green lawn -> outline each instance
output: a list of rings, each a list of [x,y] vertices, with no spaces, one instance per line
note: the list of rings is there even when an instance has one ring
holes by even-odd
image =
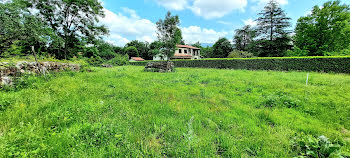
[[[142,67],[130,66],[110,68],[93,68],[93,72],[85,72],[75,73],[69,72],[49,77],[48,82],[43,78],[30,78],[28,82],[32,84],[20,90],[0,91],[0,157],[23,156],[38,157],[255,157],[289,157],[298,156],[299,152],[293,148],[292,141],[295,136],[310,135],[317,137],[323,135],[329,138],[333,142],[341,144],[343,153],[350,153],[350,79],[350,75],[338,74],[310,73],[309,85],[305,86],[307,72],[285,72],[178,68],[176,73],[160,73],[144,72]]]

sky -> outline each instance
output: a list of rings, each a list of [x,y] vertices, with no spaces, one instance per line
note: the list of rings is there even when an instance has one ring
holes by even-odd
[[[160,19],[164,19],[168,10],[174,15],[178,15],[180,19],[180,28],[186,44],[192,44],[198,42],[208,44],[213,44],[220,38],[225,37],[232,41],[235,30],[248,24],[252,25],[256,24],[255,20],[258,18],[258,14],[263,8],[269,0],[100,0],[104,7],[105,17],[100,19],[100,23],[105,25],[110,31],[109,35],[103,38],[108,42],[118,46],[123,46],[130,41],[135,40],[151,42],[157,39],[156,28],[156,22]],[[288,17],[292,18],[292,27],[289,29],[293,30],[299,17],[304,16],[311,13],[313,6],[318,5],[320,6],[328,0],[276,0],[285,11]],[[342,0],[342,3],[350,4],[350,0]]]

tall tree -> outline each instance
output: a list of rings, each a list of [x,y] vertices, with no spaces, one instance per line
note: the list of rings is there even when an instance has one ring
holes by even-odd
[[[254,43],[254,39],[256,36],[256,31],[249,25],[247,25],[242,28],[235,31],[234,41],[234,45],[235,49],[242,51],[250,51],[253,43]]]
[[[344,49],[350,49],[350,9],[349,5],[341,4],[339,0],[335,1],[331,1],[324,3],[322,7],[314,6],[311,14],[304,17],[299,18],[297,24],[295,31],[296,34],[294,38],[296,47],[307,52],[307,55],[314,56],[320,56],[325,55],[329,52],[338,52]]]
[[[176,16],[172,16],[170,12],[168,12],[164,20],[160,19],[156,24],[157,24],[158,33],[157,31],[158,36],[158,40],[163,43],[161,44],[163,45],[161,49],[162,49],[161,53],[165,56],[166,56],[169,62],[170,58],[174,55],[176,49],[176,45],[178,41],[178,40],[176,37],[176,33],[179,29],[178,26],[180,22],[179,18],[176,14]]]
[[[233,49],[232,45],[228,39],[224,38],[220,38],[213,46],[213,50],[211,55],[210,56],[210,57],[215,58],[226,58]]]
[[[40,48],[47,45],[50,39],[54,39],[56,37],[51,36],[52,30],[40,19],[31,13],[27,7],[25,1],[16,0],[0,3],[0,20],[1,18],[0,27],[0,54],[10,47],[15,43],[21,47],[25,47],[36,46],[35,48]]]
[[[259,56],[283,56],[286,51],[291,48],[291,40],[289,36],[290,32],[286,29],[291,26],[290,22],[291,18],[287,17],[286,14],[275,0],[270,0],[269,2],[259,14],[261,16],[257,19],[258,25],[257,30],[260,38],[258,44],[259,42]]]
[[[63,43],[58,50],[57,58],[67,58],[70,52],[69,48],[75,47],[75,41],[84,38],[89,39],[86,41],[94,41],[96,38],[108,33],[108,30],[103,26],[99,26],[98,23],[99,22],[98,18],[104,16],[103,8],[99,0],[28,0],[28,6],[39,11],[38,15],[54,30],[57,35],[63,39]],[[63,50],[63,55],[59,53],[62,48]]]

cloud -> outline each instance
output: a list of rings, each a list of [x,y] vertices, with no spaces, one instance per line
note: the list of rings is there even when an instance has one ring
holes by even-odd
[[[244,10],[244,9],[247,5],[247,0],[156,0],[157,3],[163,6],[168,9],[173,10],[181,10],[188,9],[192,11],[195,15],[203,17],[206,19],[209,19],[220,18],[230,13],[235,10],[245,11]]]
[[[225,25],[234,25],[230,22],[224,21],[219,20],[221,21],[217,21],[217,23]]]
[[[166,9],[173,10],[182,10],[186,8],[187,6],[188,0],[156,0],[157,3],[162,6],[166,8]]]
[[[244,11],[244,9],[247,5],[247,0],[200,0],[195,0],[192,7],[190,7],[190,8],[194,14],[204,17],[205,19],[209,19],[220,18],[230,13],[234,10],[239,10]]]
[[[108,27],[110,31],[110,35],[104,39],[108,42],[118,46],[123,46],[132,40],[135,40],[151,42],[155,41],[157,38],[156,30],[157,32],[156,24],[147,19],[143,19],[138,15],[136,11],[128,8],[122,8],[122,12],[116,14],[109,10],[104,9],[106,16],[99,21]],[[180,27],[184,39],[186,43],[191,44],[198,42],[205,43],[215,43],[218,39],[222,37],[226,37],[229,33],[224,31],[219,32],[212,29],[204,28],[197,26],[190,26],[188,27]]]
[[[129,42],[128,38],[129,39],[134,39],[142,41],[153,42],[156,38],[156,24],[152,23],[151,21],[147,19],[143,19],[138,16],[136,11],[128,8],[122,8],[123,13],[117,13],[119,14],[114,13],[110,10],[104,9],[104,11],[106,15],[104,18],[100,19],[100,23],[106,25],[110,31],[110,36],[106,37],[106,40],[116,45],[120,46],[124,46],[125,43]]]
[[[246,19],[248,20],[243,20],[243,21],[245,25],[249,25],[253,27],[257,25],[257,22],[252,19]]]
[[[190,27],[185,27],[181,28],[183,37],[186,43],[191,44],[193,44],[199,41],[201,43],[215,43],[218,39],[222,37],[226,37],[227,34],[228,36],[228,32],[222,31],[224,32],[218,32],[212,29],[202,28],[198,26],[188,26]]]

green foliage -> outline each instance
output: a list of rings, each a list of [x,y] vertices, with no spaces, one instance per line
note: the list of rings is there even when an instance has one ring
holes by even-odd
[[[55,47],[53,52],[57,58],[62,59],[68,59],[76,51],[74,51],[77,47],[77,43],[79,43],[81,39],[87,39],[86,41],[91,44],[94,40],[108,33],[108,30],[103,26],[98,25],[98,18],[104,16],[103,6],[102,6],[100,1],[96,0],[90,0],[86,1],[78,0],[48,0],[44,1],[40,0],[28,0],[27,3],[28,8],[36,9],[40,12],[36,15],[45,21],[45,23],[49,25],[57,36],[61,39],[57,45],[50,45]]]
[[[27,6],[27,1],[18,0],[14,0],[8,2],[0,3],[0,18],[2,22],[0,24],[0,55],[3,56],[2,53],[9,49],[6,55],[12,55],[14,45],[25,48],[22,50],[17,49],[15,55],[22,54],[32,54],[30,46],[34,46],[39,55],[41,48],[51,43],[50,41],[57,38],[52,33],[52,29],[43,21],[38,17],[32,14]]]
[[[183,68],[177,68],[175,73],[158,73],[144,72],[144,67],[128,66],[109,68],[94,68],[90,71],[75,73],[60,73],[47,80],[39,78],[29,86],[18,91],[0,91],[0,157],[257,157],[261,158],[302,156],[306,147],[302,145],[291,145],[292,137],[305,133],[316,136],[325,135],[333,145],[340,144],[342,153],[350,151],[350,145],[346,140],[350,137],[341,129],[350,127],[350,123],[347,118],[350,112],[349,101],[350,92],[349,75],[343,74],[310,73],[309,86],[305,86],[306,72],[296,72],[256,71]],[[274,108],[259,106],[270,97],[276,99]],[[288,108],[282,104],[286,101],[290,102],[295,100],[303,103],[296,108]],[[277,98],[286,98],[279,102]],[[320,151],[321,147],[312,151]],[[343,138],[345,142],[339,142]],[[311,147],[311,143],[306,143]]]
[[[125,48],[124,52],[130,57],[139,57],[139,53],[136,47],[132,46]]]
[[[235,50],[229,54],[227,58],[253,58],[254,56],[253,54],[248,52],[236,50]]]
[[[91,57],[86,59],[87,63],[92,66],[101,66],[101,64],[104,64],[102,63],[106,61],[104,60],[99,56],[91,56]]]
[[[139,56],[138,55],[137,57],[141,57],[146,60],[150,60],[154,58],[153,57],[150,53],[149,55],[149,50],[150,50],[148,42],[142,42],[135,40],[134,40],[130,42],[125,45],[126,48],[133,46],[134,47],[137,49]],[[132,57],[136,57],[136,56],[129,56]]]
[[[261,105],[265,107],[273,108],[274,107],[281,107],[292,108],[296,108],[300,106],[302,104],[300,100],[297,100],[293,98],[288,96],[288,94],[282,93],[280,92],[278,93],[264,97],[266,98]]]
[[[125,55],[118,54],[112,59],[107,61],[106,63],[109,64],[117,66],[127,65],[129,62],[129,57],[126,53]]]
[[[164,20],[160,19],[156,24],[157,24],[158,33],[157,31],[158,36],[158,40],[162,43],[162,45],[160,53],[162,53],[162,55],[166,56],[169,61],[174,54],[176,49],[176,45],[182,37],[180,37],[180,35],[181,31],[179,30],[178,26],[180,22],[179,18],[177,15],[172,17],[171,12],[168,12]]]
[[[249,25],[247,25],[240,29],[237,29],[235,32],[233,43],[234,41],[234,48],[241,51],[252,51],[253,47],[256,47],[254,39],[255,39],[256,35],[256,30]]]
[[[311,57],[295,58],[291,57],[283,58],[260,58],[238,59],[219,59],[197,60],[177,60],[173,61],[176,67],[188,67],[209,68],[232,69],[258,70],[265,70],[288,71],[306,71],[327,72],[346,73],[350,73],[350,57],[343,57],[334,57],[330,58],[324,57]],[[132,65],[145,65],[147,62],[136,62]]]
[[[180,44],[184,45],[185,43],[182,36],[182,32],[180,28],[177,28],[174,36],[174,41],[175,39],[176,44]]]
[[[290,22],[291,18],[287,17],[285,11],[281,9],[278,3],[274,0],[270,0],[270,1],[259,14],[261,16],[257,20],[258,24],[257,28],[258,38],[258,42],[256,43],[257,47],[257,51],[256,55],[262,57],[280,57],[284,56],[286,51],[291,48],[291,39],[289,36],[290,31],[286,30],[291,25]]]
[[[13,42],[13,44],[4,52],[0,54],[1,57],[8,58],[14,56],[21,56],[25,54],[23,54],[24,50],[23,52],[23,48],[22,46],[18,46],[19,41],[15,41],[17,42]]]
[[[228,39],[224,38],[220,38],[213,46],[213,50],[211,55],[210,53],[210,57],[213,58],[226,58],[229,54],[229,53],[233,51],[233,49],[231,43]]]
[[[323,4],[322,7],[316,6],[313,8],[312,13],[304,17],[299,18],[295,30],[296,35],[294,36],[295,45],[301,49],[307,51],[307,56],[339,55],[336,53],[349,48],[350,42],[350,22],[350,6],[346,4],[342,4],[339,0],[330,1]]]
[[[201,50],[201,54],[200,52],[201,56],[203,56],[207,58],[211,57],[211,56],[213,53],[213,48],[208,46],[207,47],[203,47]]]
[[[309,52],[310,51],[300,49],[299,47],[294,47],[294,49],[292,50],[287,50],[286,55],[287,56],[293,57],[294,56],[308,56]]]
[[[303,157],[316,158],[339,157],[343,157],[341,153],[341,147],[342,145],[336,142],[331,142],[328,137],[323,136],[315,137],[310,135],[300,134],[302,135],[296,137],[292,140],[292,144],[295,151],[299,153],[299,156]]]

